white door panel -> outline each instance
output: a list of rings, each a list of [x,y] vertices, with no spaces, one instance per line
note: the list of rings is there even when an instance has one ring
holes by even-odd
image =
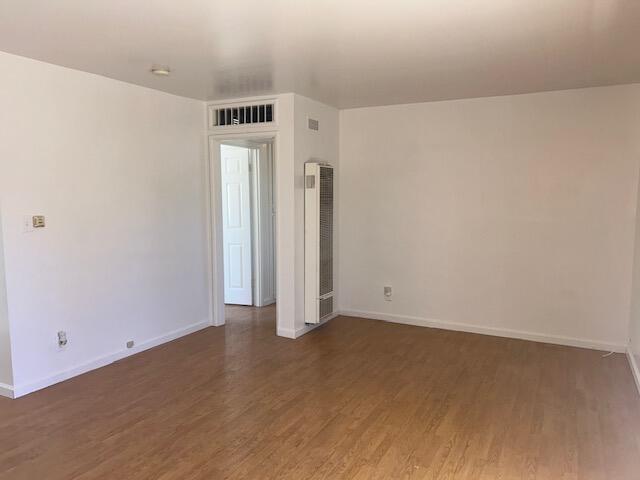
[[[229,264],[238,267],[229,269],[229,287],[231,288],[238,289],[243,287],[243,262],[242,258],[243,252],[242,253],[243,247],[239,244],[229,244],[228,248],[229,250]]]
[[[243,206],[242,197],[242,184],[229,183],[226,185],[227,189],[227,217],[226,228],[242,228],[242,210]]]
[[[229,304],[252,305],[252,279],[250,193],[249,162],[249,152],[248,148],[221,145],[221,167],[223,226],[225,298],[225,303]]]

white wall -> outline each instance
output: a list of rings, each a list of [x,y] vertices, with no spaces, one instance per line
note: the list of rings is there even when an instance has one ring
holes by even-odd
[[[0,172],[0,199],[4,237],[8,306],[13,352],[14,383],[18,392],[25,392],[125,354],[125,341],[132,339],[141,347],[207,325],[209,317],[205,208],[204,103],[8,54],[0,54]],[[24,215],[45,214],[47,227],[27,234],[21,230]],[[69,346],[58,352],[55,333],[60,329],[68,332]]]
[[[629,336],[628,355],[638,388],[640,391],[640,195],[639,193],[636,211],[635,252],[633,267],[632,292],[630,315]],[[637,113],[637,117],[636,121],[637,135],[640,136],[640,108]]]
[[[295,318],[294,327],[296,337],[305,333],[313,327],[305,326],[304,319],[304,164],[310,160],[330,163],[335,167],[334,176],[336,183],[334,190],[338,191],[339,178],[338,148],[339,114],[337,109],[299,95],[295,95],[294,108],[295,169],[294,173],[295,177]],[[337,220],[334,232],[334,276],[336,283],[333,290],[338,290],[337,279],[339,248],[338,238]],[[319,131],[308,129],[308,117],[319,120]],[[334,200],[335,215],[336,219],[338,215],[338,197]],[[336,293],[336,302],[339,301]]]
[[[340,112],[340,309],[363,315],[425,325],[455,322],[446,327],[560,341],[564,343],[622,349],[627,340],[640,144],[637,121],[640,104],[640,84],[524,95],[346,110]],[[384,302],[383,285],[393,285],[393,302]]]
[[[11,360],[11,351],[9,331],[9,322],[7,308],[4,259],[4,251],[2,225],[2,213],[0,204],[0,394],[12,394],[10,389],[13,384],[13,380]]]

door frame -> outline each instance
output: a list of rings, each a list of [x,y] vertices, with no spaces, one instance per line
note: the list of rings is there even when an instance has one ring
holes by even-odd
[[[252,199],[251,211],[252,229],[252,255],[253,291],[253,304],[258,307],[267,306],[276,302],[275,294],[276,290],[275,221],[275,190],[274,186],[275,178],[273,167],[273,147],[272,142],[259,144],[252,142],[246,142],[251,152],[251,170],[250,174]],[[265,212],[262,203],[262,195],[265,188],[271,190],[271,203],[269,213]],[[265,268],[266,257],[263,253],[267,250],[271,252],[272,260],[270,268]],[[263,228],[264,222],[270,222],[271,238],[267,237]],[[269,186],[265,186],[261,180],[262,174],[268,171]],[[265,298],[265,288],[270,284],[274,294]],[[269,281],[264,281],[268,275]]]
[[[210,293],[210,325],[219,326],[225,325],[224,280],[223,233],[221,197],[221,164],[220,145],[238,140],[253,140],[257,142],[270,142],[272,146],[272,159],[274,183],[277,183],[278,156],[279,150],[279,134],[276,130],[250,133],[208,134],[208,189],[207,214],[208,236],[207,240],[209,257],[208,270]],[[277,265],[280,260],[277,238],[278,232],[276,227],[275,233],[276,271],[278,271]],[[279,211],[279,200],[276,187],[274,191],[275,196],[274,201],[277,216]],[[276,305],[280,300],[281,290],[276,287]],[[276,325],[280,325],[280,316],[278,308],[276,314]]]

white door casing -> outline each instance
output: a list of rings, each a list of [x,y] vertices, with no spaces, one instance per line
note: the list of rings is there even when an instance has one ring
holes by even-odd
[[[221,145],[221,181],[224,261],[224,303],[229,304],[252,305],[252,257],[250,176],[249,171],[250,152],[248,148],[225,145]]]
[[[254,305],[260,307],[272,304],[276,302],[275,251],[275,204],[274,200],[272,147],[271,143],[264,143],[252,149],[254,157],[252,176],[253,218],[252,231],[254,242],[253,259],[254,297]]]

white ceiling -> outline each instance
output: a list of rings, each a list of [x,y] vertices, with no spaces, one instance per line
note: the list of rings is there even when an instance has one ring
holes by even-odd
[[[640,82],[640,0],[182,0],[0,0],[0,50],[6,51],[190,97],[210,100],[294,91],[341,108],[518,93],[635,82]],[[169,78],[157,78],[148,72],[153,63],[169,65],[173,71]]]

